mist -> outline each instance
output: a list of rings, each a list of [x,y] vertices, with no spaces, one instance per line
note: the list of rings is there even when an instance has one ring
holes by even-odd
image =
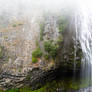
[[[0,15],[4,14],[8,14],[10,16],[8,17],[13,16],[19,16],[23,15],[21,16],[26,15],[26,16],[29,15],[34,16],[38,16],[42,14],[42,13],[49,12],[56,12],[71,11],[76,11],[77,8],[84,5],[90,8],[91,10],[91,4],[90,6],[91,1],[85,0],[0,0]]]
[[[67,15],[71,15],[71,16],[75,14],[76,12],[76,11],[84,9],[86,9],[86,11],[92,13],[92,7],[91,5],[92,1],[90,0],[0,0],[0,19],[5,22],[1,22],[5,24],[7,21],[8,20],[17,19],[21,19],[23,20],[24,18],[35,20],[42,17],[42,16],[50,13],[57,14],[62,14],[62,13]]]

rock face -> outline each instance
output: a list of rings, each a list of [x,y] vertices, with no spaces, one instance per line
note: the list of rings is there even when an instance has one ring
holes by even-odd
[[[5,89],[16,88],[17,87],[18,88],[23,87],[23,81],[25,78],[25,74],[24,77],[22,73],[22,75],[13,75],[6,73],[2,73],[0,76],[0,87],[2,88],[3,87]]]
[[[57,22],[57,18],[54,16],[48,16],[45,20],[45,25],[43,35],[43,40],[50,40],[57,41],[57,40],[59,36],[59,31]]]
[[[45,71],[47,70],[43,70],[39,68],[35,68],[31,70],[25,75],[26,74],[22,75],[24,74],[16,75],[12,75],[8,73],[2,73],[0,76],[0,87],[3,87],[4,89],[19,88],[24,86],[28,86],[32,89],[36,89],[40,87],[46,83],[47,82],[54,80],[56,78],[56,74],[55,76],[57,70],[53,68],[50,68],[52,69]]]
[[[5,28],[1,26],[0,31],[0,45],[4,47],[6,49],[5,53],[6,53],[8,58],[5,61],[2,68],[3,68],[4,72],[8,71],[9,72],[16,73],[14,74],[19,73],[23,72],[21,73],[23,73],[26,67],[27,69],[28,65],[29,67],[31,63],[31,54],[32,52],[36,47],[35,41],[37,37],[38,39],[38,33],[39,31],[36,24],[34,23],[29,22],[26,20],[22,21],[20,19],[20,21],[18,20],[14,21],[16,20],[12,21],[14,20],[10,21],[6,27],[7,28]]]
[[[56,69],[52,68],[52,69],[46,71],[39,68],[34,68],[33,70],[29,72],[26,78],[25,82],[29,87],[30,85],[31,89],[35,89],[39,88],[44,85],[47,83],[45,82],[49,82],[55,79],[56,77],[55,72],[56,74]],[[29,81],[30,81],[30,82],[29,83]]]
[[[41,24],[43,20],[45,21],[45,22],[41,31],[41,29],[38,23],[37,22],[39,21],[33,21],[33,19],[30,23],[28,20],[19,20],[21,21],[15,20],[10,21],[5,28],[2,26],[0,26],[0,44],[5,50],[3,55],[4,56],[0,58],[0,66],[2,66],[0,72],[0,87],[7,88],[13,88],[17,87],[18,88],[24,86],[31,86],[34,90],[34,87],[37,88],[41,86],[43,84],[51,80],[55,79],[56,76],[55,75],[57,68],[60,67],[64,70],[64,69],[69,70],[73,70],[74,68],[79,69],[80,65],[81,57],[80,58],[81,52],[80,46],[79,48],[75,50],[75,41],[71,38],[73,37],[68,27],[69,25],[67,27],[63,24],[62,26],[62,20],[58,21],[60,19],[55,16],[51,16],[48,16],[44,19],[42,17]],[[32,63],[32,52],[38,47],[40,48],[43,54],[42,57],[36,59],[39,61],[36,63]],[[45,51],[44,44],[45,41],[51,41],[50,46],[54,48],[55,49],[49,48],[51,49],[50,53]],[[47,57],[43,55],[47,55],[48,53],[48,57]],[[53,59],[53,53],[55,57]],[[63,27],[61,30],[61,26]],[[42,38],[42,40],[40,39],[38,38]],[[39,44],[39,46],[36,45]],[[66,41],[69,40],[68,42]],[[77,53],[79,54],[74,54]],[[37,44],[36,42],[37,40]],[[48,58],[49,56],[49,60]]]
[[[58,61],[60,62],[57,62],[57,65],[66,69],[67,71],[72,70],[80,70],[81,64],[82,55],[82,51],[79,43],[77,42],[76,44],[76,38],[72,37],[74,36],[72,32],[71,34],[71,30],[72,30],[71,28],[69,33],[68,34],[69,28],[68,30],[66,29],[67,30],[63,32],[63,36],[64,36],[63,40],[60,44],[60,47],[58,51]]]

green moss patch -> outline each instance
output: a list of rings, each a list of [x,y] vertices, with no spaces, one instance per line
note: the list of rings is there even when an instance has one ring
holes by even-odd
[[[41,58],[43,53],[42,52],[40,49],[41,48],[38,48],[32,52],[32,63],[37,63],[38,62],[38,58]]]
[[[32,63],[37,63],[38,61],[38,59],[34,57],[32,57]]]

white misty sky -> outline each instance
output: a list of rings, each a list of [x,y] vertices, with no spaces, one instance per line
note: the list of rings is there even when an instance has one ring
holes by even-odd
[[[26,13],[26,12],[30,12],[28,13],[33,12],[39,11],[38,12],[41,10],[46,10],[49,11],[47,10],[52,11],[56,11],[60,9],[65,8],[69,9],[69,7],[73,8],[80,7],[85,7],[85,6],[90,9],[92,10],[92,0],[0,0],[0,12],[5,11],[6,12],[15,13],[19,11],[22,11]]]

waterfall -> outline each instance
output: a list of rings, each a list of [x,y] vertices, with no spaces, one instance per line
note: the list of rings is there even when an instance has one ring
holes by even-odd
[[[75,20],[76,34],[76,38],[78,42],[79,42],[82,50],[83,56],[82,60],[81,61],[81,69],[82,71],[81,72],[82,82],[85,83],[84,81],[87,81],[89,86],[91,86],[92,84],[92,18],[91,14],[87,9],[87,8],[82,6],[82,8],[81,8],[76,12],[75,16]]]

